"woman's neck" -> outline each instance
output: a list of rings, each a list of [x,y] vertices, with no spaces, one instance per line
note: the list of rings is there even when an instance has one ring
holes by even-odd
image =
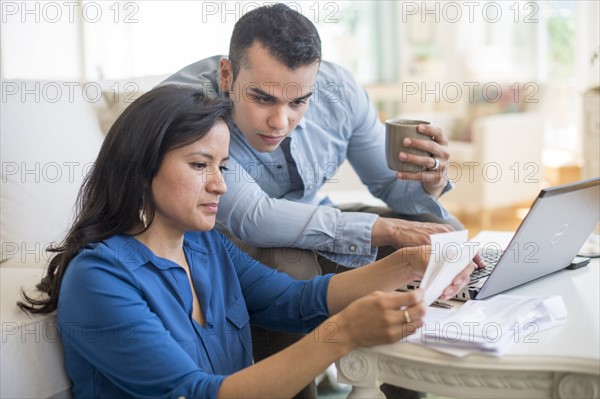
[[[182,254],[183,246],[184,234],[180,232],[175,232],[166,230],[154,225],[154,222],[147,230],[134,237],[148,247],[154,254],[162,258],[169,259],[176,262],[180,260]]]

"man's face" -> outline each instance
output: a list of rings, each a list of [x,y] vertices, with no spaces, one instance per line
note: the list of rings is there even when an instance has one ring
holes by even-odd
[[[247,65],[242,65],[235,81],[233,81],[232,68],[228,60],[222,60],[220,68],[222,90],[229,92],[229,97],[233,104],[233,120],[251,146],[259,152],[270,152],[275,150],[281,142],[297,125],[306,112],[319,66],[318,62],[292,70],[275,59],[259,44],[255,43],[247,52]]]

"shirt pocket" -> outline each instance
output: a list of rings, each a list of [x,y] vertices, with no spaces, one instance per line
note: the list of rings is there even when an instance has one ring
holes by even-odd
[[[237,347],[241,344],[244,349],[246,356],[252,356],[252,345],[250,327],[249,323],[250,317],[243,297],[238,297],[226,311],[227,328],[226,329],[226,339],[230,345],[231,344],[230,348]]]

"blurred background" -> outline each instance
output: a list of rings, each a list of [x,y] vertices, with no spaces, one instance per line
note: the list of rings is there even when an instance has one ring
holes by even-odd
[[[503,171],[517,181],[533,176],[540,186],[554,185],[599,175],[598,155],[598,86],[600,82],[599,51],[599,2],[593,1],[309,1],[286,2],[315,23],[322,37],[324,59],[336,62],[349,69],[367,89],[383,120],[398,116],[425,118],[443,127],[452,142],[453,159],[459,162],[503,162],[489,157],[515,148],[515,137],[502,135],[506,149],[487,136],[517,130],[516,140],[527,135],[538,137],[530,143],[529,158],[508,159]],[[152,84],[184,66],[210,55],[227,54],[230,34],[238,17],[266,2],[244,1],[3,1],[0,48],[0,73],[3,80],[20,79],[66,80],[75,82],[114,81],[115,92],[128,82],[139,84],[149,77]],[[508,216],[521,204],[525,208],[538,190],[538,185],[530,185],[530,190],[512,204],[491,200],[500,196],[481,187],[447,198],[447,206],[459,212],[476,213],[475,222],[484,225],[491,222],[495,212],[481,216],[481,210],[509,209]],[[522,121],[513,121],[513,127],[536,126],[529,129],[515,129],[490,116],[522,113],[539,116],[542,124],[530,125]],[[492,180],[497,190],[511,190]],[[465,204],[465,196],[481,198]],[[357,182],[351,178],[345,188],[351,187]]]

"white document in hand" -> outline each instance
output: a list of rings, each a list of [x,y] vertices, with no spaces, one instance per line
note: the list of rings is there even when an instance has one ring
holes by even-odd
[[[429,262],[425,273],[421,281],[420,286],[424,291],[424,301],[426,306],[428,306],[440,297],[446,287],[450,285],[454,279],[467,265],[473,258],[479,249],[477,243],[468,242],[468,230],[463,230],[447,233],[431,234],[431,246],[432,250]]]

